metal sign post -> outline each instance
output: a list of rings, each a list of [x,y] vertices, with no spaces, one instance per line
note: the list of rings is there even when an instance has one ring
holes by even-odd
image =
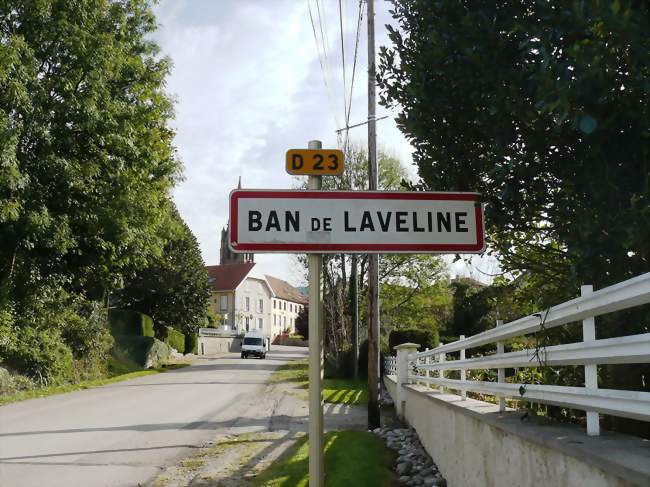
[[[309,334],[308,340],[309,350],[309,369],[308,373],[309,381],[309,487],[322,487],[324,483],[324,457],[322,384],[323,380],[323,359],[322,304],[322,254],[308,254],[309,306],[308,324]],[[308,181],[308,190],[320,190],[322,186],[322,175],[310,175]],[[322,142],[314,140],[308,143],[309,149],[322,149]]]

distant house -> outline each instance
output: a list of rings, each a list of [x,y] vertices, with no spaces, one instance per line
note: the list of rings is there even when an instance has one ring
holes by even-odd
[[[265,278],[270,285],[273,291],[272,322],[272,329],[273,337],[288,329],[291,333],[295,332],[295,323],[299,313],[308,303],[307,298],[296,288],[285,281],[266,274]]]
[[[257,330],[272,339],[284,330],[294,331],[296,318],[301,309],[307,304],[307,299],[299,290],[285,281],[272,276],[256,274],[253,253],[233,253],[228,244],[229,224],[221,230],[220,265],[206,266],[212,293],[210,301],[210,309],[222,317],[221,325],[231,330],[241,332]],[[241,181],[237,187],[241,188]]]
[[[286,329],[293,333],[295,329],[295,321],[300,311],[307,303],[307,299],[294,287],[285,281],[271,276],[256,276],[254,270],[255,262],[244,262],[210,266],[206,266],[212,293],[210,300],[210,309],[222,317],[221,326],[231,330],[241,332],[257,330],[272,339]]]

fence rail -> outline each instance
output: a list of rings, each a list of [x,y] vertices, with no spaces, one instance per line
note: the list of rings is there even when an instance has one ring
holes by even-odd
[[[591,286],[582,286],[580,297],[506,324],[500,323],[493,329],[419,353],[411,353],[405,362],[409,370],[402,375],[410,381],[430,384],[446,389],[459,390],[464,400],[466,391],[497,395],[499,399],[500,410],[505,410],[505,397],[583,410],[587,411],[587,434],[599,435],[599,413],[650,421],[650,392],[598,389],[597,365],[650,363],[650,333],[596,340],[595,317],[650,303],[650,272],[642,275],[594,292]],[[505,369],[536,367],[540,366],[585,366],[585,387],[577,387],[505,382]],[[566,325],[582,321],[583,341],[579,342],[504,353],[504,341],[510,338],[538,332],[545,329]],[[498,369],[498,382],[486,382],[466,379],[466,370]],[[496,354],[465,359],[465,350],[496,343]],[[396,369],[399,362],[392,358],[386,361],[387,374],[401,374]],[[460,379],[445,378],[445,371],[460,370]],[[447,357],[452,352],[460,352],[460,360]]]

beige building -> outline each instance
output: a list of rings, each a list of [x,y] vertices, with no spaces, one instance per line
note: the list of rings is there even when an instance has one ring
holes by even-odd
[[[271,316],[273,337],[286,330],[290,333],[295,333],[295,323],[299,313],[308,304],[308,300],[298,289],[281,279],[266,275],[265,277],[273,291]]]
[[[226,329],[241,332],[257,330],[272,339],[286,330],[290,333],[295,333],[295,323],[299,313],[308,303],[307,298],[296,288],[285,281],[272,276],[255,274],[254,253],[233,253],[228,244],[229,224],[221,230],[220,265],[206,266],[212,291],[210,302],[211,310],[222,317],[221,326]],[[237,186],[241,188],[241,180]]]

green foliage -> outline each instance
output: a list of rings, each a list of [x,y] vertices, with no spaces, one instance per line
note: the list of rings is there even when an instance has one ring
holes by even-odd
[[[5,363],[29,376],[42,385],[59,384],[72,377],[73,373],[73,354],[69,347],[64,343],[60,330],[54,329],[49,330],[24,327],[19,330],[16,337],[17,345],[11,349],[4,351],[3,356]]]
[[[432,328],[405,328],[401,329],[396,329],[391,331],[389,337],[389,348],[391,355],[395,355],[394,347],[404,343],[414,343],[420,345],[420,350],[430,349],[438,346],[439,342],[438,334],[436,330]]]
[[[152,260],[150,264],[127,282],[117,298],[122,307],[146,313],[152,317],[161,336],[163,327],[172,326],[184,332],[197,332],[199,327],[204,326],[206,322],[210,290],[203,260],[196,239],[176,210],[172,208],[172,218],[163,231],[166,236],[166,242],[161,256]]]
[[[157,26],[148,2],[140,0],[126,2],[81,0],[75,4],[72,16],[69,3],[46,0],[35,2],[5,2],[0,8],[0,282],[0,361],[42,383],[58,383],[104,373],[111,342],[104,311],[109,293],[161,253],[166,237],[161,230],[170,221],[169,193],[181,170],[172,142],[173,133],[166,125],[174,113],[163,86],[170,66],[150,37]]]
[[[400,328],[411,328],[416,327],[437,329],[447,318],[450,313],[451,301],[451,296],[447,286],[446,265],[438,256],[428,255],[412,255],[398,254],[384,256],[380,262],[380,274],[381,314],[382,328],[387,331]]]
[[[170,66],[169,60],[158,56],[158,48],[149,37],[157,25],[147,2],[93,2],[85,0],[75,5],[75,15],[70,15],[69,4],[47,0],[39,2],[11,2],[0,7],[0,31],[4,32],[0,52],[0,151],[2,157],[0,185],[0,236],[0,285],[5,286],[33,285],[37,274],[66,276],[74,290],[83,290],[95,298],[146,263],[152,254],[159,253],[163,242],[155,233],[167,212],[167,196],[180,170],[167,122],[172,116],[172,105],[163,88]]]
[[[136,364],[138,368],[143,368],[147,363],[147,356],[148,352],[155,342],[155,338],[133,335],[116,335],[114,345],[111,354],[115,359],[111,362],[112,366],[111,373],[115,374],[122,370],[121,367],[131,367],[132,364]]]
[[[180,353],[183,353],[185,350],[185,338],[184,334],[171,327],[166,327],[166,335],[164,339],[164,342],[171,347],[175,349]]]
[[[594,2],[499,2],[394,0],[394,16],[400,27],[388,29],[393,46],[380,49],[380,81],[382,104],[401,108],[398,125],[415,147],[414,159],[419,168],[422,189],[479,191],[487,204],[486,218],[490,247],[497,252],[504,270],[536,274],[543,283],[553,283],[567,297],[573,297],[580,283],[589,282],[598,288],[647,271],[650,260],[650,171],[648,137],[650,126],[650,75],[647,62],[650,45],[649,3],[630,0]],[[551,299],[540,292],[537,299]]]
[[[184,334],[185,341],[184,350],[186,354],[192,353],[193,354],[198,354],[198,334],[189,332]]]
[[[308,315],[309,311],[308,306],[303,306],[299,312],[295,320],[295,329],[297,334],[302,336],[304,340],[309,340],[309,330]]]
[[[108,316],[111,332],[114,336],[123,335],[128,335],[154,337],[154,324],[152,318],[142,313],[130,310],[110,309]]]

